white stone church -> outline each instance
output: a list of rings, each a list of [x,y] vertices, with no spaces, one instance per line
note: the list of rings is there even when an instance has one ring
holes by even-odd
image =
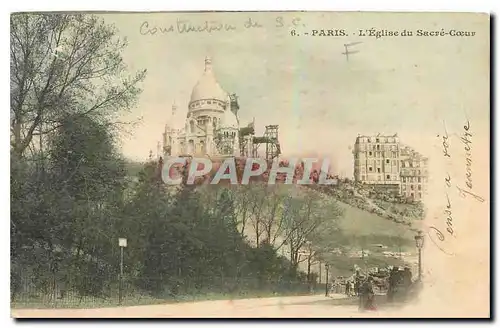
[[[163,135],[163,154],[166,158],[170,156],[217,157],[225,157],[236,156],[240,155],[239,134],[239,121],[237,116],[238,108],[236,97],[232,96],[222,89],[217,81],[212,68],[212,62],[210,58],[206,58],[204,72],[200,79],[193,88],[188,106],[188,111],[184,127],[177,127],[167,123]],[[172,107],[172,117],[176,114],[177,108],[175,103]]]

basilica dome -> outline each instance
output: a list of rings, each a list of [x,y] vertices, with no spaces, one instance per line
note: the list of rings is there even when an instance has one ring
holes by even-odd
[[[213,99],[225,102],[227,98],[227,94],[221,87],[217,81],[214,75],[210,58],[205,58],[205,70],[202,76],[198,82],[192,90],[190,102],[193,103],[202,100],[209,100]]]

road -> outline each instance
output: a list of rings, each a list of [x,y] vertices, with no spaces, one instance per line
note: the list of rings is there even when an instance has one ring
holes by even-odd
[[[282,297],[233,300],[195,302],[157,305],[88,309],[14,309],[10,312],[13,318],[333,318],[366,317],[380,317],[395,316],[394,311],[389,308],[382,306],[378,311],[366,313],[359,313],[356,298],[348,299],[343,295],[333,295],[327,298],[323,294],[313,296],[304,296]]]

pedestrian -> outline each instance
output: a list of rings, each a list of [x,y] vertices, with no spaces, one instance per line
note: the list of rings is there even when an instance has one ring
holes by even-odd
[[[409,287],[412,283],[412,274],[410,269],[407,265],[404,269],[403,274],[403,283],[406,288],[410,288]]]
[[[351,295],[350,284],[349,280],[346,280],[345,283],[345,294],[349,297]]]
[[[362,277],[358,275],[355,277],[354,284],[354,293],[355,295],[359,295],[359,290],[361,286],[362,278]]]
[[[407,298],[410,291],[410,289],[412,285],[412,274],[410,268],[407,266],[406,266],[402,274],[402,282],[404,290],[404,294],[405,298]]]
[[[375,304],[374,300],[375,296],[373,288],[373,277],[369,276],[368,277],[362,284],[361,283],[359,294],[359,307],[360,311],[372,311],[376,310]]]
[[[388,279],[389,281],[389,286],[387,294],[388,301],[391,302],[394,300],[394,297],[396,290],[398,282],[398,278],[399,274],[398,269],[397,267],[393,267],[391,271]]]

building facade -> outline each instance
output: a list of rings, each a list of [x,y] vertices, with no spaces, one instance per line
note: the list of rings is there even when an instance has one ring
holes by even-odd
[[[417,152],[410,147],[406,146],[401,148],[400,156],[401,166],[401,195],[405,197],[405,198],[418,200],[422,199],[427,192],[428,172],[428,159]]]
[[[239,123],[233,100],[229,94],[223,90],[217,81],[212,66],[211,58],[206,58],[204,71],[200,79],[194,87],[191,94],[184,126],[176,127],[172,124],[166,124],[163,136],[163,156],[201,156],[216,157],[235,156],[239,154]],[[174,103],[172,107],[172,119],[177,113],[177,107]],[[176,122],[173,118],[170,122]]]
[[[399,139],[396,135],[388,136],[376,135],[378,136],[357,136],[354,148],[354,175],[355,181],[372,185],[375,187],[382,187],[387,189],[391,189],[396,191],[400,189],[400,179],[399,175],[400,171],[399,152]]]
[[[354,178],[356,182],[369,185],[376,188],[388,190],[413,200],[418,200],[422,199],[426,191],[427,173],[427,159],[423,156],[407,146],[402,146],[396,133],[395,135],[358,136],[356,139],[353,152],[354,158]]]

